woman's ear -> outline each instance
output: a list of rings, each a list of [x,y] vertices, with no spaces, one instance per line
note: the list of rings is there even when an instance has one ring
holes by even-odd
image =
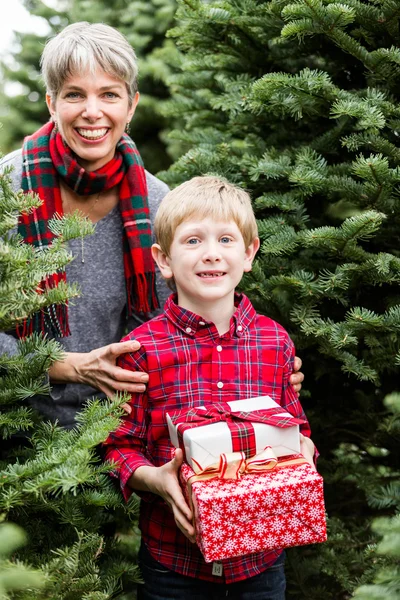
[[[132,118],[135,112],[137,106],[139,102],[140,96],[139,92],[136,92],[132,100],[131,107],[130,105],[128,113],[128,117],[129,123]]]
[[[245,252],[244,267],[244,272],[248,272],[251,271],[254,258],[260,246],[260,241],[258,237],[256,237],[251,243],[248,247]]]
[[[152,255],[162,275],[166,279],[170,279],[173,277],[173,273],[170,267],[169,263],[169,259],[165,252],[164,252],[159,244],[153,244],[151,248]]]
[[[49,94],[46,94],[46,103],[50,114],[53,121],[56,121],[55,116],[56,111],[55,108],[55,104]]]

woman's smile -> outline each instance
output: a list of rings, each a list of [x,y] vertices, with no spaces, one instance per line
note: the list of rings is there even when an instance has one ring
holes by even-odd
[[[76,130],[79,135],[89,141],[98,141],[102,140],[109,131],[109,127],[97,127],[96,129],[92,129],[77,127]]]

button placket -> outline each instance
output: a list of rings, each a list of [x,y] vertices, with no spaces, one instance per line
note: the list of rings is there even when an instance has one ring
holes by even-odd
[[[213,362],[212,375],[213,383],[219,391],[224,387],[223,375],[224,373],[223,356],[222,352],[223,348],[221,344],[214,345],[213,354]]]

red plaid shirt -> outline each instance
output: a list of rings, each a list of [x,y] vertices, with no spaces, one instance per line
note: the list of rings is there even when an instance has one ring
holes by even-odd
[[[166,408],[171,411],[216,402],[223,402],[268,395],[294,416],[305,419],[305,415],[296,394],[288,380],[293,370],[294,346],[286,331],[270,318],[257,314],[247,297],[235,295],[237,309],[230,322],[230,330],[221,337],[213,323],[206,322],[199,316],[176,305],[172,295],[166,302],[164,313],[134,330],[124,340],[137,339],[141,344],[139,351],[121,356],[119,363],[121,367],[135,371],[144,371],[150,375],[146,393],[132,395],[132,413],[125,417],[120,427],[106,441],[106,458],[118,464],[121,489],[127,500],[132,492],[128,485],[128,480],[137,468],[144,465],[159,466],[171,460],[171,445],[165,420],[162,416]],[[275,562],[281,551],[267,551],[222,561],[223,577],[212,575],[212,563],[205,562],[196,544],[191,544],[176,526],[172,513],[161,497],[149,493],[137,492],[142,498],[139,523],[143,540],[152,556],[164,566],[181,574],[221,583],[230,583],[251,577],[265,570]],[[303,435],[310,436],[310,429],[308,422],[300,426]]]

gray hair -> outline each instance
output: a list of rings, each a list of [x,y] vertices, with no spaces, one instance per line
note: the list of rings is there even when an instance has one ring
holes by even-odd
[[[94,73],[99,66],[108,74],[123,80],[127,87],[130,104],[137,90],[138,65],[135,53],[125,36],[112,27],[101,23],[77,22],[66,27],[57,35],[48,41],[42,53],[41,62],[42,75],[45,83],[47,92],[54,102],[67,77],[72,74],[81,74],[87,71]]]

